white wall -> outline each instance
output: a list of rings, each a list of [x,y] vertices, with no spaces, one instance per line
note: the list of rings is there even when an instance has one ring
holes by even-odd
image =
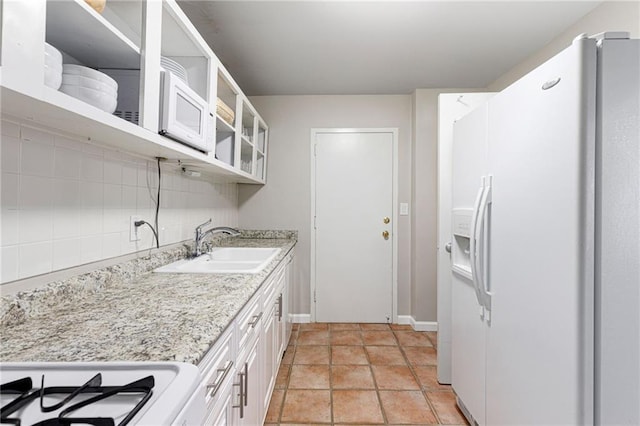
[[[411,202],[410,174],[411,97],[407,95],[381,95],[377,96],[276,96],[254,97],[250,100],[269,125],[268,177],[266,186],[239,185],[239,225],[244,228],[295,229],[299,231],[297,249],[297,280],[299,287],[295,292],[295,313],[306,314],[310,313],[310,157],[310,128],[351,128],[382,127],[399,129],[399,202]],[[398,224],[398,314],[410,315],[410,247],[411,229],[409,216],[400,216]]]
[[[489,85],[486,91],[500,91],[526,74],[571,44],[572,40],[577,36],[583,33],[593,35],[607,31],[629,31],[632,38],[640,38],[640,1],[605,1],[599,6],[555,38],[547,45]]]
[[[140,227],[141,241],[129,242],[129,216],[136,215],[153,224],[157,186],[157,170],[155,160],[135,158],[112,150],[103,149],[71,136],[64,136],[39,128],[22,126],[8,121],[1,121],[1,220],[0,235],[1,257],[0,282],[4,283],[148,249],[153,245],[151,232],[147,226]],[[237,184],[213,184],[205,178],[188,178],[180,173],[176,164],[163,163],[161,202],[159,218],[161,246],[192,238],[195,226],[213,216],[215,224],[237,226]]]

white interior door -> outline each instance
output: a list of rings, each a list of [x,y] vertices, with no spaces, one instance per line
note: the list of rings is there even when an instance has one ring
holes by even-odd
[[[393,186],[394,145],[395,131],[314,131],[314,183],[315,227],[314,231],[315,251],[315,288],[315,319],[319,322],[391,322],[393,301],[393,244],[394,214]]]

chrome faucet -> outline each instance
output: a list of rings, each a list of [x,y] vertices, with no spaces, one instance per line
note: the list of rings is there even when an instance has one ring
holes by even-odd
[[[211,235],[218,233],[224,233],[228,234],[232,236],[236,236],[240,235],[240,231],[234,228],[224,226],[214,227],[207,230],[203,232],[202,229],[211,223],[212,219],[210,218],[209,220],[196,227],[195,232],[194,248],[193,250],[192,257],[196,257],[202,254],[201,246],[202,242],[206,236]]]

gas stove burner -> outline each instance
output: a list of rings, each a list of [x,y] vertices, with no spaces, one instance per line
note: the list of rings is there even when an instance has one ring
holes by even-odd
[[[98,426],[116,426],[115,420],[111,417],[91,416],[69,417],[68,415],[81,409],[111,398],[129,397],[129,404],[133,404],[133,408],[119,421],[118,426],[123,426],[129,423],[151,397],[155,383],[154,376],[147,376],[143,378],[121,386],[102,386],[102,376],[99,372],[81,386],[51,386],[45,387],[45,375],[42,375],[40,388],[34,390],[31,377],[26,377],[0,385],[0,396],[5,397],[13,394],[18,395],[0,409],[0,424],[6,424],[21,425],[20,411],[33,404],[35,400],[39,400],[39,410],[43,413],[58,411],[57,416],[42,420],[31,425],[33,426],[66,426],[78,424]]]

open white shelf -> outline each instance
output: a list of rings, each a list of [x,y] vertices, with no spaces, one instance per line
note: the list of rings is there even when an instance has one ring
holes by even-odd
[[[82,0],[61,0],[55,1],[49,0],[47,4],[46,29],[46,39],[49,43],[80,61],[85,65],[95,68],[116,68],[133,69],[140,68],[140,48],[106,19],[95,11]]]

